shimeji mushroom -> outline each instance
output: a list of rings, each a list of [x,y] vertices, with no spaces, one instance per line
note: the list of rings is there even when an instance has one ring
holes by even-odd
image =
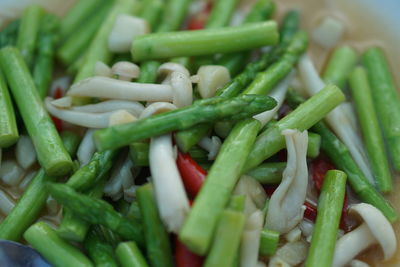
[[[267,199],[267,196],[264,189],[260,183],[251,176],[243,175],[239,180],[234,190],[234,194],[239,195],[246,195],[245,204],[245,213],[249,216],[258,210],[263,209],[264,206]]]
[[[352,156],[366,177],[374,185],[374,179],[370,169],[365,150],[360,139],[357,134],[353,129],[352,124],[347,113],[348,109],[344,110],[342,103],[326,115],[326,120],[332,128],[333,130],[348,148]],[[325,83],[321,79],[312,62],[308,55],[303,55],[299,62],[299,67],[300,75],[303,81],[308,94],[310,95],[314,95],[325,87]]]
[[[109,66],[101,61],[97,61],[95,65],[95,76],[99,76],[110,77],[112,76],[111,69]]]
[[[176,154],[172,142],[172,138],[171,134],[165,134],[165,135],[151,138],[149,153],[149,162],[152,179],[154,186],[156,199],[160,213],[161,219],[169,232],[179,233],[179,231],[189,211],[189,203],[176,163]],[[141,118],[147,117],[165,111],[176,109],[171,103],[153,103],[143,111]]]
[[[136,117],[139,117],[142,112],[143,112],[144,108],[144,106],[140,103],[136,101],[113,100],[109,100],[101,102],[95,104],[91,104],[79,106],[75,106],[70,109],[74,111],[93,113],[102,113],[115,111],[120,110],[125,110],[127,111]]]
[[[215,95],[216,91],[230,81],[231,79],[229,71],[226,67],[217,65],[208,65],[200,67],[197,73],[197,78],[198,89],[199,93],[202,98],[209,98]]]
[[[77,153],[77,158],[81,166],[87,165],[96,151],[96,148],[93,140],[93,136],[94,130],[92,129],[88,129],[85,134],[79,146],[76,155]]]
[[[391,224],[382,213],[378,209],[371,205],[366,203],[354,204],[349,209],[349,213],[359,215],[363,219],[363,223],[351,232],[345,234],[337,241],[335,251],[332,267],[340,267],[344,266],[350,262],[361,252],[367,248],[375,244],[379,244],[383,251],[384,256],[384,260],[390,259],[396,251],[397,243],[395,234]]]
[[[253,266],[257,266],[258,262],[258,258],[261,232],[263,227],[264,219],[264,215],[261,210],[257,210],[251,214],[246,220],[245,226],[242,235],[240,249],[240,266],[242,267]]]
[[[140,73],[140,69],[139,66],[131,62],[125,61],[121,61],[114,64],[111,69],[111,74],[117,77],[117,79],[126,81],[130,81],[139,77]]]
[[[205,137],[201,139],[198,143],[199,146],[209,152],[207,156],[208,160],[214,160],[216,157],[218,153],[221,146],[221,142],[220,138],[216,136],[211,136],[213,137]]]
[[[174,72],[179,72],[187,76],[188,78],[190,75],[190,74],[187,68],[180,64],[172,62],[167,62],[160,65],[157,71],[157,76],[160,81],[162,81],[163,84],[167,84],[169,83],[171,78],[171,74]]]
[[[308,138],[307,131],[300,132],[296,130],[286,130],[281,133],[285,136],[288,155],[287,165],[283,175],[282,181],[270,198],[266,220],[266,228],[282,233],[287,233],[302,221],[304,211],[303,206],[306,197],[308,181],[308,172],[306,158]]]
[[[104,187],[103,191],[106,195],[110,197],[114,200],[118,200],[123,196],[126,189],[131,188],[134,184],[134,177],[131,171],[133,167],[133,163],[127,155],[122,155],[118,160],[117,164],[113,168],[111,172],[110,178]]]

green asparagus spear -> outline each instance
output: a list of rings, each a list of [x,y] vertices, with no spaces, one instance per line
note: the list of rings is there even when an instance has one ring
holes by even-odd
[[[274,162],[272,163],[264,163],[260,165],[256,168],[247,173],[247,174],[263,184],[279,184],[282,178],[282,174],[284,170],[286,167],[286,162]]]
[[[191,250],[197,254],[204,255],[207,251],[212,240],[212,236],[219,216],[228,202],[233,189],[240,175],[244,162],[247,157],[255,139],[261,124],[257,120],[249,119],[236,124],[230,135],[223,144],[202,188],[199,193],[179,235],[180,240]]]
[[[33,62],[34,54],[35,50],[37,46],[37,42],[41,21],[44,14],[43,8],[37,5],[31,5],[25,9],[21,18],[21,22],[20,24],[16,46],[20,50],[23,57],[25,61],[29,68],[30,68]]]
[[[35,59],[35,63],[33,69],[33,79],[38,90],[39,94],[42,99],[47,95],[50,84],[52,79],[53,73],[53,64],[55,49],[55,45],[57,37],[56,32],[59,26],[59,20],[56,16],[52,15],[46,14],[43,18],[41,22],[41,30],[39,33],[37,54]]]
[[[164,6],[164,2],[161,0],[152,0],[145,4],[141,12],[140,17],[146,20],[149,24],[150,25],[150,29],[154,30],[157,26],[160,19],[160,14],[161,16]]]
[[[0,224],[0,239],[16,241],[20,240],[25,230],[38,218],[46,203],[48,197],[48,193],[45,189],[45,184],[49,181],[54,181],[55,178],[47,176],[43,169],[40,169],[31,182],[12,210]],[[80,140],[79,136],[71,132],[63,132],[61,136],[65,147],[72,157],[75,154],[76,148]]]
[[[386,156],[383,138],[379,129],[379,122],[375,110],[367,75],[365,71],[362,67],[358,67],[351,73],[350,78],[351,91],[359,120],[371,165],[375,176],[375,179],[380,190],[385,193],[392,191],[392,180],[388,160]]]
[[[395,86],[390,70],[389,65],[385,58],[384,54],[380,48],[370,48],[363,54],[363,61],[368,73],[368,77],[371,85],[371,89],[377,114],[382,126],[383,131],[388,145],[388,149],[391,155],[395,169],[399,171],[400,169],[400,98]]]
[[[119,125],[96,131],[93,136],[97,147],[100,151],[116,147],[120,147],[136,141],[177,130],[188,128],[199,123],[214,121],[222,119],[237,120],[243,119],[274,107],[276,102],[272,98],[265,96],[260,96],[248,95],[229,99],[217,97],[201,100],[190,106],[156,115],[148,118],[131,123]]]
[[[17,36],[18,30],[20,23],[20,19],[17,19],[11,22],[4,28],[2,30],[0,33],[0,48],[2,48],[9,45],[14,46],[16,43]]]
[[[138,82],[141,83],[153,83],[156,81],[157,75],[157,71],[159,67],[161,64],[157,61],[147,61],[145,62],[144,62],[140,65],[141,69],[139,79],[138,77]]]
[[[158,26],[156,30],[156,32],[167,32],[176,30],[180,30],[179,29],[185,17],[189,6],[191,1],[189,0],[171,0],[169,1],[168,1],[164,9],[161,22]]]
[[[279,241],[279,233],[275,231],[270,230],[266,228],[264,228],[261,233],[260,241],[259,254],[263,256],[270,256],[274,255],[277,249]]]
[[[38,251],[47,260],[56,267],[62,267],[73,266],[80,267],[93,266],[89,259],[75,247],[61,239],[55,232],[53,229],[43,222],[38,222],[30,227],[24,234],[24,237],[30,245]]]
[[[86,23],[89,17],[97,12],[97,9],[108,1],[98,0],[87,0],[83,1],[78,1],[69,11],[63,19],[60,26],[60,35],[62,42],[71,34],[84,24]]]
[[[119,244],[116,250],[116,254],[120,263],[122,267],[147,267],[149,266],[141,252],[137,246],[135,242],[131,241],[130,242],[126,242],[122,243]]]
[[[357,61],[357,55],[355,51],[351,47],[347,46],[342,46],[335,49],[329,60],[327,65],[322,75],[323,80],[328,84],[330,83],[334,84],[340,88],[343,89],[347,80],[349,75],[354,67]]]
[[[6,77],[12,93],[22,116],[24,123],[35,147],[39,162],[49,176],[60,176],[69,173],[72,168],[72,160],[65,149],[52,121],[45,109],[28,69],[18,49],[11,47],[7,47],[0,50],[0,64],[4,74]]]
[[[172,252],[171,249],[168,235],[159,216],[154,196],[153,189],[151,184],[146,184],[137,189],[136,194],[142,218],[146,249],[147,257],[150,261],[150,265],[154,267],[161,266],[173,266]]]
[[[93,262],[97,267],[117,267],[118,265],[115,258],[114,254],[114,250],[111,244],[106,241],[102,235],[101,231],[98,226],[92,226],[84,242],[84,246],[89,255]]]
[[[216,29],[210,29],[194,31],[184,31],[169,33],[157,33],[149,34],[137,37],[133,42],[131,51],[134,61],[142,61],[148,59],[157,59],[184,56],[196,56],[213,54],[218,53],[225,53],[251,49],[263,46],[276,44],[278,40],[278,35],[275,22],[269,21],[270,22],[253,23],[235,27],[227,27]]]
[[[17,124],[13,106],[11,100],[10,96],[5,80],[5,79],[0,68],[0,148],[8,147],[12,145],[17,141],[19,136]]]
[[[92,198],[88,196],[78,193],[69,186],[60,184],[49,183],[47,187],[51,195],[62,205],[67,208],[71,209],[74,213],[92,224],[100,224],[108,228],[118,234],[124,239],[137,241],[139,245],[143,246],[143,239],[141,225],[134,221],[130,221],[114,210],[112,206],[108,202],[98,199]]]
[[[398,219],[398,214],[390,204],[369,182],[353,159],[348,149],[329,129],[322,121],[314,125],[311,129],[321,136],[321,149],[325,152],[335,165],[339,169],[345,172],[348,176],[348,180],[352,188],[361,200],[374,206],[380,210],[387,217],[389,221],[393,222]],[[304,99],[292,91],[289,91],[287,97],[288,103],[293,108],[302,103]]]
[[[130,158],[136,167],[137,166],[148,166],[149,164],[148,155],[149,157],[149,143],[141,142],[134,142],[129,145],[129,154]]]
[[[288,115],[259,135],[248,158],[243,171],[247,172],[257,166],[263,161],[273,155],[284,147],[285,145],[284,139],[281,133],[284,129],[297,129],[301,131],[308,129],[325,116],[330,111],[344,100],[344,96],[340,89],[333,85],[327,85],[325,88],[316,94]]]
[[[95,35],[100,26],[112,7],[114,1],[105,1],[93,14],[87,18],[83,24],[76,28],[74,34],[65,39],[62,43],[57,52],[57,57],[61,60],[63,64],[67,65],[71,64],[79,58],[79,56],[83,55],[85,51],[88,47],[92,39]],[[98,2],[101,0],[95,0]]]
[[[318,203],[318,212],[312,237],[310,249],[307,257],[305,267],[330,267],[332,264],[339,225],[346,189],[346,175],[344,172],[336,170],[329,170],[325,176]]]
[[[231,210],[224,210],[221,214],[216,231],[214,241],[211,248],[210,252],[207,257],[204,264],[205,267],[217,266],[226,267],[231,267],[235,261],[236,256],[238,252],[239,247],[242,233],[244,228],[245,221],[245,217],[243,213]]]
[[[79,68],[78,72],[75,78],[75,83],[86,78],[93,76],[95,70],[95,66],[96,62],[100,61],[107,64],[111,59],[112,55],[108,48],[108,38],[114,24],[115,20],[118,15],[125,14],[133,14],[137,12],[138,6],[138,0],[119,0],[115,2],[113,7],[106,18],[103,22],[96,34],[87,50],[82,63]]]

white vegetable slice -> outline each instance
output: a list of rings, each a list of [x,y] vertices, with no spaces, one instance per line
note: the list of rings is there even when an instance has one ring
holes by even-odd
[[[36,156],[36,152],[32,142],[29,136],[23,135],[21,135],[17,142],[16,147],[15,154],[17,162],[23,169],[27,169],[33,165],[36,161],[37,157]]]
[[[94,104],[83,105],[81,106],[74,106],[71,110],[83,112],[94,113],[102,113],[114,111],[119,110],[125,110],[129,112],[133,115],[137,117],[139,117],[143,110],[144,110],[144,106],[140,103],[135,101],[113,100],[107,100],[109,101],[105,101]]]
[[[379,244],[383,251],[384,256],[384,260],[388,260],[395,254],[397,246],[396,237],[392,226],[380,210],[369,204],[365,203],[352,205],[349,209],[350,214],[357,214],[365,221],[354,230],[342,236],[336,243],[336,245],[332,267],[341,267],[347,264],[361,252],[367,248],[375,244]]]
[[[112,66],[111,71],[112,75],[116,75],[119,80],[130,81],[139,77],[140,73],[140,70],[139,66],[131,62],[125,61],[121,61],[116,63]]]
[[[217,136],[212,136],[211,138],[207,137],[202,138],[198,143],[199,146],[209,152],[207,156],[208,160],[214,160],[216,157],[218,153],[222,143],[219,137]]]
[[[197,73],[199,81],[198,82],[198,90],[202,98],[208,98],[214,96],[217,90],[222,87],[231,80],[229,71],[226,67],[218,65],[208,65],[200,67]]]
[[[51,102],[51,104],[59,108],[70,108],[72,105],[72,98],[68,96],[64,97],[61,98],[57,99],[56,99]]]
[[[340,40],[345,30],[344,23],[337,19],[330,17],[324,17],[320,22],[318,26],[313,30],[311,34],[313,41],[317,43],[321,46],[325,48],[331,48],[335,46]]]
[[[267,217],[266,218],[266,227],[281,233],[287,233],[302,221],[304,209],[303,205],[306,198],[308,179],[308,173],[306,157],[308,138],[307,131],[301,132],[294,130],[286,130],[281,133],[285,135],[288,157],[287,166],[283,173],[283,177],[281,183],[272,195],[270,199]]]
[[[8,215],[11,211],[14,208],[15,204],[14,200],[2,190],[0,188],[0,213],[5,214],[3,215]]]
[[[87,165],[96,151],[96,148],[93,139],[93,134],[95,130],[93,129],[88,129],[85,134],[78,148],[77,153],[77,158],[81,166]]]
[[[4,160],[0,168],[0,180],[4,182],[6,184],[11,186],[15,186],[19,184],[23,177],[24,171],[14,160]]]
[[[299,264],[305,260],[306,258],[309,246],[305,241],[301,240],[299,241],[287,243],[283,246],[278,249],[276,253],[279,257],[280,258],[291,265],[295,266]]]
[[[247,218],[241,240],[240,251],[240,267],[256,267],[258,263],[258,254],[260,243],[260,239],[262,228],[263,228],[264,218],[263,211],[257,210]]]
[[[179,172],[176,165],[172,143],[172,139],[170,134],[160,136],[151,139],[149,157],[150,167],[152,178],[154,185],[156,199],[158,208],[160,212],[160,216],[168,231],[171,232],[178,233],[190,209],[188,200]]]
[[[357,135],[352,126],[353,124],[343,110],[343,104],[341,104],[326,115],[326,120],[330,126],[340,139],[348,148],[353,158],[371,184],[374,185],[374,179],[370,169],[365,150],[361,140]],[[300,60],[299,65],[300,74],[305,84],[305,87],[309,95],[313,95],[322,90],[325,85],[319,76],[312,61],[311,60],[308,55],[303,55]]]
[[[109,36],[108,42],[108,46],[111,52],[118,52],[120,53],[125,52],[129,52],[133,40],[138,36],[146,34],[150,32],[150,27],[147,21],[138,17],[131,16],[122,14],[117,17],[114,25]]]
[[[112,76],[111,69],[109,66],[101,61],[97,61],[95,65],[95,72],[94,70],[95,76],[99,76],[110,77]]]
[[[81,96],[96,97],[110,99],[114,99],[138,101],[162,101],[171,102],[174,96],[172,87],[170,85],[162,84],[149,84],[129,82],[106,77],[94,76],[96,77],[91,77],[74,84],[67,93],[69,96]]]

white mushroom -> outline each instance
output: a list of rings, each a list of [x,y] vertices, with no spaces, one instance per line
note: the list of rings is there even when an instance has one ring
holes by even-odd
[[[66,96],[58,99],[54,99],[51,103],[53,105],[59,108],[71,108],[72,104],[72,98],[68,96]]]
[[[137,118],[129,112],[125,110],[117,110],[119,111],[115,111],[109,118],[109,126],[111,126],[129,123],[137,120]]]
[[[170,83],[173,89],[174,94],[173,95],[173,104],[177,106],[178,108],[186,106],[191,105],[193,101],[193,90],[191,81],[188,75],[182,73],[182,72],[175,71],[171,73],[171,78]]]
[[[242,235],[241,239],[240,250],[240,267],[256,267],[258,262],[258,255],[260,243],[260,239],[261,233],[263,227],[264,219],[264,215],[261,210],[257,210],[249,216],[246,221]]]
[[[99,76],[110,77],[112,76],[111,69],[109,66],[101,61],[97,61],[95,65],[95,70],[94,72],[95,76]]]
[[[343,110],[343,103],[326,115],[326,121],[341,140],[348,148],[353,158],[368,180],[374,185],[374,179],[370,169],[365,150],[361,140],[353,129],[352,124],[345,112]],[[321,79],[317,72],[313,63],[307,54],[301,57],[299,64],[299,68],[300,74],[308,94],[312,96],[324,88],[325,84]]]
[[[234,194],[239,195],[246,195],[245,204],[245,212],[247,216],[253,213],[258,209],[263,210],[264,206],[267,199],[267,196],[264,189],[260,183],[252,177],[246,175],[242,175],[239,180],[234,190]]]
[[[397,243],[395,234],[392,226],[380,210],[369,204],[365,203],[352,205],[349,209],[349,213],[359,215],[363,220],[362,224],[352,231],[342,236],[336,243],[336,245],[332,267],[339,267],[344,266],[347,264],[361,252],[367,248],[375,244],[379,244],[383,251],[384,256],[384,260],[390,259],[396,251]]]
[[[306,158],[308,138],[307,131],[301,132],[294,130],[286,130],[281,133],[285,135],[288,157],[287,166],[283,173],[283,177],[281,183],[272,195],[269,202],[268,213],[266,219],[266,227],[280,233],[287,233],[297,225],[302,220],[304,210],[303,205],[306,198],[308,179],[308,174]]]
[[[118,52],[120,53],[125,52],[129,52],[132,42],[136,37],[142,35],[146,34],[150,32],[150,27],[147,21],[141,18],[127,15],[121,13],[116,19],[108,39],[108,46],[111,52]]]
[[[174,72],[179,72],[189,77],[191,75],[190,74],[187,68],[180,64],[172,62],[167,62],[160,65],[157,72],[158,79],[164,84],[169,84],[169,82],[171,78],[171,74]]]
[[[296,266],[305,260],[307,255],[309,245],[308,244],[308,243],[302,240],[298,240],[300,241],[286,243],[286,244],[279,248],[278,249],[276,253],[277,256],[289,264],[293,266]]]
[[[116,75],[119,80],[130,81],[139,77],[140,73],[140,70],[139,66],[131,62],[125,61],[121,61],[116,63],[112,66],[111,71],[112,75]]]
[[[76,155],[77,153],[77,158],[81,166],[87,165],[96,151],[96,148],[94,143],[93,138],[94,129],[88,129],[85,134],[79,146]]]
[[[26,135],[21,135],[16,145],[15,152],[16,159],[18,163],[23,169],[27,169],[33,165],[36,161],[36,152],[30,137]]]
[[[198,71],[197,74],[199,80],[198,83],[198,90],[202,98],[208,98],[214,96],[217,90],[222,87],[231,80],[229,71],[226,67],[217,65],[207,65],[205,66],[201,66]]]
[[[353,260],[349,263],[349,267],[370,267],[370,265],[362,261],[358,260]]]
[[[302,232],[299,227],[296,227],[292,229],[292,230],[285,234],[285,239],[289,242],[295,242],[300,240]]]
[[[141,103],[134,101],[112,100],[108,100],[108,101],[99,102],[99,103],[72,107],[71,110],[82,112],[95,113],[101,113],[114,111],[119,110],[125,110],[129,112],[136,117],[139,117],[143,110],[144,110],[144,107]]]
[[[118,162],[112,169],[110,178],[104,187],[103,191],[104,191],[105,195],[110,196],[113,200],[117,200],[121,198],[124,192],[124,190],[129,188],[134,185],[134,177],[131,171],[133,164],[129,157],[130,156],[124,156],[119,158]]]
[[[214,160],[216,157],[218,153],[222,143],[219,137],[217,136],[212,136],[211,138],[209,137],[205,137],[201,139],[198,143],[199,146],[209,152],[207,157],[209,161],[210,160]]]
[[[253,118],[258,120],[261,122],[262,126],[266,125],[277,113],[279,109],[282,105],[285,99],[286,93],[289,86],[294,77],[294,71],[292,71],[289,75],[276,86],[269,96],[273,98],[277,101],[277,105],[271,110],[260,113],[254,116],[253,117]]]
[[[157,114],[173,110],[178,108],[176,106],[170,103],[166,102],[155,102],[146,107],[140,115],[139,119],[141,119]]]

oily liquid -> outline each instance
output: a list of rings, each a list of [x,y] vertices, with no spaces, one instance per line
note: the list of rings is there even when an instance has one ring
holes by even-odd
[[[400,69],[399,52],[397,48],[400,43],[395,34],[391,34],[387,28],[379,18],[371,12],[360,7],[355,1],[341,0],[282,0],[275,1],[278,5],[278,17],[281,17],[289,8],[295,8],[301,11],[301,28],[309,32],[316,26],[322,17],[331,16],[337,18],[345,23],[346,27],[346,31],[342,39],[339,44],[346,44],[351,46],[357,50],[360,54],[368,47],[377,45],[383,48],[390,62],[391,71]],[[390,261],[382,262],[383,254],[380,248],[375,246],[367,250],[359,258],[372,266],[387,267],[391,267],[400,266],[400,245],[398,245],[396,254]],[[332,50],[322,48],[312,42],[308,51],[312,58],[318,69],[322,70]],[[400,191],[399,173],[393,173],[394,185],[393,193],[387,195],[387,199],[393,204],[397,211],[400,211],[400,194],[396,193]],[[398,242],[400,241],[400,222],[394,223],[394,228]],[[396,75],[395,80],[396,84],[400,85],[400,75]]]

